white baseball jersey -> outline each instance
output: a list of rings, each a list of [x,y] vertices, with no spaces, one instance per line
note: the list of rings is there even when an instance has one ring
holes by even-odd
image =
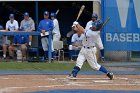
[[[78,44],[82,44],[82,39],[83,41],[84,34],[79,35],[76,33],[74,34],[73,35],[71,41],[73,43]]]
[[[84,39],[84,34],[79,35],[76,33],[74,34],[73,35],[71,41],[73,44],[80,44],[81,46],[77,47],[75,46],[69,45],[69,50],[80,50],[81,49],[82,43],[83,37]]]
[[[100,35],[100,31],[93,31],[97,33],[98,33],[98,37],[96,38],[97,40],[96,39],[97,42],[96,43],[100,49],[104,49]],[[93,20],[89,21],[86,25],[85,29],[86,31],[89,30],[91,25],[92,25],[93,21],[91,21]]]
[[[101,66],[102,65],[100,65],[97,63],[96,52],[95,42],[97,37],[98,37],[98,33],[96,33],[96,32],[89,29],[90,30],[85,31],[84,36],[82,43],[83,45],[82,49],[81,49],[76,62],[76,66],[77,66],[81,69],[82,66],[85,61],[87,60],[90,66],[94,69],[99,70]]]
[[[88,21],[86,25],[85,30],[89,30],[90,28],[90,24],[91,26],[93,21],[91,20],[89,21]]]
[[[53,41],[59,41],[61,36],[60,34],[59,23],[57,19],[55,19],[57,18],[53,19],[54,27],[52,33],[54,34],[53,37]]]
[[[10,19],[9,21],[7,21],[6,25],[6,29],[8,29],[10,31],[18,30],[19,26],[17,21],[15,20],[14,19],[12,23]]]
[[[8,20],[6,24],[6,29],[8,29],[10,31],[18,30],[19,26],[17,21],[16,20],[10,21],[12,20]],[[7,36],[9,37],[5,36],[4,38],[4,42],[2,43],[7,44],[11,44],[8,42],[12,42],[13,40],[13,36]],[[9,40],[8,41],[8,39],[9,39]]]

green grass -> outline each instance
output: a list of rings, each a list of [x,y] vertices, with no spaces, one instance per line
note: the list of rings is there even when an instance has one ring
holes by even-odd
[[[25,62],[27,63],[23,62],[22,63],[16,62],[0,62],[0,70],[56,70],[54,71],[58,70],[62,71],[63,70],[72,70],[75,65],[75,63],[58,63],[56,62],[52,63],[40,63],[42,62],[38,63],[33,63]],[[91,70],[91,66],[90,68],[89,66],[86,62],[82,68],[82,70]]]

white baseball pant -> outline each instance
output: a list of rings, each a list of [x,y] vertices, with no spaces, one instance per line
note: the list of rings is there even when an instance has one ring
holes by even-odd
[[[85,61],[87,60],[90,66],[94,69],[99,70],[101,66],[101,64],[100,66],[97,62],[96,53],[96,47],[88,49],[89,48],[85,48],[83,46],[79,54],[76,62],[76,66],[77,66],[81,69],[82,66]]]
[[[61,35],[59,34],[54,34],[53,37],[53,41],[60,41]]]
[[[41,37],[42,46],[44,51],[48,51],[48,38],[47,37],[43,37],[42,39]],[[52,39],[51,41],[52,49],[52,53],[54,50],[52,42]]]

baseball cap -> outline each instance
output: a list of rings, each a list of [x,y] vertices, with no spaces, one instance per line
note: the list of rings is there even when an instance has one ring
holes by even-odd
[[[29,14],[30,13],[26,12],[25,11],[24,16],[29,16]]]
[[[9,17],[10,18],[14,18],[14,14],[10,14]]]
[[[47,11],[45,11],[44,14],[45,15],[49,16],[49,12]]]

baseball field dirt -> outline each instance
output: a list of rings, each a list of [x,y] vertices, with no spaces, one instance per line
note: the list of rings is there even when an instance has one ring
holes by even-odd
[[[28,92],[41,91],[45,91],[61,89],[80,89],[105,90],[140,90],[140,75],[115,75],[114,80],[110,80],[104,75],[78,75],[77,79],[68,79],[66,76],[68,75],[1,75],[0,78],[0,93],[17,93]]]

